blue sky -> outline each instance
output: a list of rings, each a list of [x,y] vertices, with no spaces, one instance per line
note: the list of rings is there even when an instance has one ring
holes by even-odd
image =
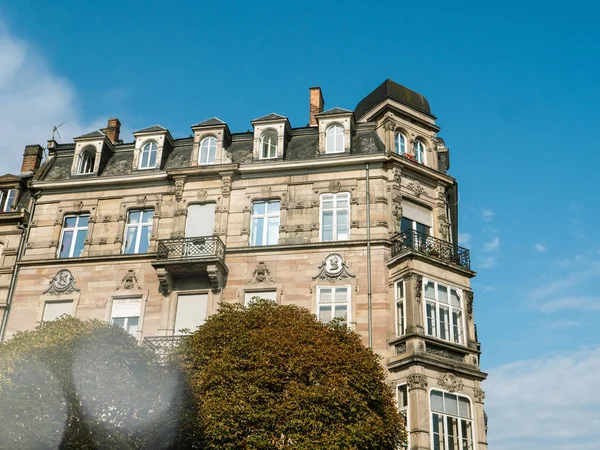
[[[273,111],[288,116],[293,126],[304,126],[308,118],[308,86],[321,85],[327,107],[351,107],[388,77],[427,96],[451,153],[451,172],[460,185],[460,229],[463,245],[471,249],[477,277],[473,282],[476,296],[475,313],[484,352],[481,366],[491,374],[486,384],[491,448],[540,448],[599,449],[600,439],[592,430],[600,428],[600,395],[590,374],[600,371],[600,297],[594,287],[600,276],[600,238],[594,229],[600,218],[596,181],[600,160],[598,145],[600,82],[598,7],[582,2],[461,2],[460,6],[446,2],[329,2],[325,5],[289,2],[165,2],[161,1],[100,3],[73,1],[51,2],[20,0],[0,7],[0,173],[18,171],[24,144],[46,142],[54,125],[67,121],[61,129],[64,139],[105,125],[107,117],[119,116],[129,140],[131,131],[159,123],[177,137],[190,135],[189,125],[215,115],[228,122],[232,132],[251,129],[250,120]]]

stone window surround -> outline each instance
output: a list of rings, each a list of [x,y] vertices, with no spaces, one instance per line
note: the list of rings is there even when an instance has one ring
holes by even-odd
[[[135,172],[140,172],[159,169],[162,167],[163,160],[163,156],[165,153],[166,148],[173,146],[173,141],[168,131],[166,130],[162,132],[144,133],[134,133],[135,141],[132,164],[132,170]],[[156,143],[157,147],[156,161],[154,168],[140,168],[141,156],[142,150],[146,144],[151,143],[152,142]]]
[[[448,414],[432,410],[431,403],[431,392],[436,391],[445,394],[449,394],[457,396],[457,402],[459,397],[466,399],[469,403],[469,409],[471,417],[467,419],[461,416],[459,420],[469,420],[471,423],[471,444],[474,444],[477,440],[477,431],[475,417],[475,412],[473,399],[462,393],[453,392],[440,386],[430,387],[428,390],[429,422],[431,431],[430,435],[431,443],[431,448],[434,448],[433,418],[434,413],[440,414],[444,419],[444,432],[443,437],[448,438],[448,431],[446,427],[447,422],[445,419]],[[452,415],[452,417],[460,417]],[[462,439],[461,444],[462,446]]]
[[[107,138],[97,139],[85,139],[83,140],[75,139],[75,150],[71,170],[71,176],[82,176],[96,174],[98,173],[100,163],[105,146],[111,145]],[[92,172],[84,174],[79,173],[80,158],[83,151],[90,151],[92,148],[94,151],[94,166]]]
[[[320,280],[316,284],[314,288],[315,295],[314,296],[314,308],[315,314],[319,320],[320,291],[324,288],[327,289],[347,288],[347,312],[346,310],[347,318],[346,325],[351,328],[356,324],[355,309],[353,306],[355,299],[352,292],[356,289],[355,285],[356,281],[349,283],[347,279],[328,283]],[[332,320],[334,317],[334,310],[332,310]],[[330,304],[332,305],[338,304],[334,301]],[[335,296],[334,291],[331,295]]]
[[[216,164],[223,164],[231,162],[231,157],[225,149],[231,142],[231,136],[227,127],[225,124],[219,126],[192,128],[194,133],[193,138],[193,144],[190,162],[190,166],[200,166]],[[215,161],[213,163],[205,164],[201,164],[199,160],[200,154],[200,145],[203,140],[208,137],[212,137],[216,139]]]
[[[253,150],[253,160],[270,161],[283,158],[288,139],[291,134],[291,128],[287,118],[273,120],[253,122],[252,123],[254,127]],[[274,131],[277,135],[277,146],[276,157],[266,159],[261,157],[262,148],[261,147],[263,134],[268,131]]]
[[[351,140],[354,127],[354,121],[352,111],[347,113],[343,113],[318,117],[317,116],[319,137],[319,155],[343,155],[350,152],[351,148]],[[337,125],[342,127],[344,131],[344,152],[331,153],[327,153],[326,142],[326,133],[329,128],[335,125]]]
[[[114,300],[122,300],[136,298],[140,298],[140,312],[138,322],[138,329],[135,336],[139,343],[143,338],[143,328],[146,305],[149,297],[148,291],[146,291],[146,294],[140,294],[136,295],[132,294],[118,294],[112,295],[106,299],[105,304],[105,321],[111,324],[112,313]]]

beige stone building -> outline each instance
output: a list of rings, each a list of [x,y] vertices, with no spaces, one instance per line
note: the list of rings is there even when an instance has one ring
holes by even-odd
[[[0,306],[4,309],[3,338],[64,314],[110,321],[123,327],[143,342],[158,350],[169,345],[183,330],[195,328],[223,302],[248,303],[255,295],[308,308],[324,321],[341,316],[381,357],[391,385],[396,390],[399,408],[406,412],[411,449],[487,449],[481,382],[487,377],[479,368],[480,350],[474,322],[469,251],[458,246],[457,182],[448,173],[449,155],[426,98],[388,79],[350,110],[336,108],[325,110],[320,88],[310,88],[309,125],[294,129],[286,117],[273,113],[251,121],[253,132],[234,133],[217,117],[192,125],[192,138],[173,138],[168,130],[158,125],[134,132],[135,142],[119,141],[120,122],[110,118],[107,128],[86,134],[67,144],[48,143],[49,157],[40,168],[41,146],[28,146],[21,177],[0,177],[0,188],[11,184],[22,197],[15,212],[0,214]]]

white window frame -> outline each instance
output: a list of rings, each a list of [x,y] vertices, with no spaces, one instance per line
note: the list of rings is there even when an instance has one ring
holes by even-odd
[[[118,326],[123,329],[129,334],[137,339],[140,334],[142,330],[142,312],[144,305],[143,296],[133,296],[131,297],[116,297],[112,299],[110,311],[110,323],[114,325]],[[136,300],[139,305],[138,315],[136,317],[135,315],[122,317],[114,317],[114,312],[115,304],[126,301],[128,300]],[[137,328],[135,333],[128,332],[129,320],[133,318],[137,318],[138,320]],[[114,319],[125,319],[123,326],[114,323]]]
[[[265,290],[255,291],[245,291],[244,294],[244,306],[248,306],[252,303],[254,303],[253,298],[253,297],[268,298],[261,296],[266,293],[273,294],[274,294],[272,300],[276,302],[277,300],[277,290],[275,289],[263,289]],[[250,299],[246,298],[250,295],[251,295]]]
[[[455,344],[464,346],[466,341],[465,336],[465,314],[462,290],[444,283],[440,283],[435,280],[423,278],[422,291],[425,324],[425,331],[426,335]],[[447,338],[440,337],[440,328],[442,324],[440,314],[440,309],[444,309],[448,311],[448,321],[446,330]],[[430,333],[430,318],[427,312],[427,305],[433,305],[435,313],[435,323],[433,327],[433,333]],[[447,289],[448,303],[439,302],[439,291],[437,287],[441,285]],[[435,299],[431,299],[426,296],[426,287],[429,282],[434,283],[434,289]],[[451,297],[453,289],[457,294],[460,304],[459,308],[452,306]],[[460,320],[458,324],[454,323],[454,317],[453,312],[460,311]],[[458,343],[454,339],[454,327],[458,325]]]
[[[93,148],[87,147],[80,153],[78,166],[77,170],[77,174],[90,174],[94,172],[95,160],[95,149]],[[94,155],[91,153],[94,152]]]
[[[16,189],[5,189],[0,191],[0,212],[10,212],[15,200],[16,196]]]
[[[320,196],[320,211],[319,215],[320,219],[320,241],[325,242],[330,242],[344,240],[348,240],[350,237],[350,194],[346,192],[340,193],[325,193]],[[331,240],[324,241],[323,236],[323,214],[328,211],[333,211],[333,236]],[[348,223],[347,224],[347,235],[339,237],[338,232],[338,216],[340,211],[346,211]],[[324,198],[332,197],[333,204],[332,208],[323,208]],[[338,199],[345,198],[347,199],[347,206],[338,206]]]
[[[278,136],[276,130],[266,130],[262,135],[260,140],[260,144],[259,159],[272,159],[277,158]],[[265,149],[265,144],[266,146],[266,152]]]
[[[319,321],[321,321],[321,306],[331,306],[332,308],[331,315],[332,319],[335,318],[335,306],[340,305],[346,305],[346,325],[350,327],[352,307],[351,289],[351,285],[343,285],[339,286],[317,286],[317,299],[316,297],[317,314],[316,314]],[[332,302],[323,304],[321,301],[321,291],[329,288],[332,292]],[[335,299],[336,297],[336,290],[346,289],[346,301],[342,303],[336,303]],[[322,322],[325,323],[330,323],[328,322]]]
[[[422,164],[426,164],[426,147],[424,143],[420,140],[416,138],[413,145],[413,149],[415,157],[415,161]]]
[[[395,328],[396,336],[400,337],[406,334],[406,285],[404,280],[399,280],[394,283],[395,309]],[[402,286],[402,297],[399,296],[399,286]]]
[[[281,202],[278,200],[266,200],[256,201],[252,203],[251,221],[249,243],[250,246],[260,246],[277,245],[279,241],[279,229],[281,217]],[[279,221],[277,229],[277,243],[273,244],[268,244],[268,237],[269,219],[277,217]],[[256,234],[255,223],[258,218],[264,218],[264,224],[262,232],[262,244],[256,244],[255,241]],[[265,206],[265,213],[261,214],[255,213],[255,205],[259,204],[264,202]],[[279,209],[277,214],[268,212],[270,203],[279,203]]]
[[[325,144],[325,154],[343,153],[345,150],[345,135],[343,126],[337,124],[333,124],[326,129]],[[332,136],[333,140],[332,148],[330,148],[329,143],[329,137]]]
[[[144,226],[149,226],[148,233],[149,238],[151,237],[154,217],[154,209],[149,208],[147,209],[133,209],[128,211],[127,215],[123,241],[122,254],[139,254],[140,243],[141,237],[141,231]],[[131,228],[136,228],[134,250],[134,252],[130,253],[126,253],[127,238],[128,230]],[[130,214],[134,212],[140,212],[140,222],[136,224],[130,224]],[[143,213],[148,211],[152,211],[152,218],[147,222],[142,222],[141,220],[143,217]]]
[[[443,449],[449,449],[449,436],[447,428],[448,420],[449,418],[458,420],[458,424],[457,428],[458,432],[458,446],[454,446],[455,449],[464,448],[462,440],[463,438],[461,420],[470,423],[471,435],[471,446],[469,450],[476,450],[476,436],[474,415],[473,404],[470,398],[466,396],[453,393],[437,388],[431,388],[429,391],[429,399],[430,421],[431,430],[430,434],[431,446],[433,450],[435,444],[434,423],[434,414],[441,416],[443,427]],[[457,406],[460,398],[467,400],[471,417],[467,418],[466,417],[445,412],[433,411],[431,398],[434,391],[442,394],[442,400],[445,408],[445,396],[457,396]]]
[[[395,134],[394,139],[394,146],[395,146],[394,150],[396,154],[402,155],[406,155],[407,153],[407,141],[408,143],[406,136],[403,132],[399,131],[398,130]],[[402,138],[404,142],[403,143],[403,149],[401,152],[401,147],[400,145],[399,138]]]
[[[404,416],[405,420],[405,425],[407,432],[407,444],[402,448],[410,448],[410,438],[409,415],[409,392],[407,383],[400,383],[396,385],[396,401],[397,409],[400,414]],[[406,405],[400,407],[400,392],[401,388],[404,388],[406,395]]]
[[[216,155],[217,139],[213,136],[207,136],[201,140],[200,144],[199,155],[199,164],[214,164],[216,159]],[[212,160],[210,160],[211,148],[213,151],[213,156],[214,156]],[[205,158],[202,156],[206,156]]]
[[[89,225],[89,214],[80,214],[78,215],[72,214],[63,217],[63,223],[61,232],[61,236],[59,244],[57,253],[57,257],[61,259],[74,257],[73,255],[78,235],[82,232],[86,233],[87,238],[87,234]],[[64,238],[64,234],[68,231],[73,231],[73,236],[68,254],[68,256],[61,257],[61,251]],[[67,227],[66,222],[68,218],[76,218],[76,222],[74,227]],[[87,216],[88,220],[88,224],[85,226],[79,226],[80,219]],[[79,257],[80,255],[76,256]]]
[[[149,141],[143,145],[140,152],[138,169],[152,169],[156,167],[157,160],[158,154],[158,144],[153,141]],[[147,165],[143,165],[144,159],[144,154],[148,152],[148,161]],[[152,158],[152,153],[154,153],[154,164],[150,165]]]

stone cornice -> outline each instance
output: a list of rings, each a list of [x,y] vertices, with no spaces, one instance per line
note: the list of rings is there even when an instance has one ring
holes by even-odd
[[[73,258],[55,258],[33,259],[22,259],[17,262],[19,266],[37,266],[35,265],[48,266],[59,265],[67,267],[68,266],[86,264],[92,264],[102,262],[119,262],[125,264],[129,262],[137,262],[140,260],[146,260],[150,263],[156,260],[156,252],[151,253],[135,254],[127,255],[121,254],[97,256],[92,256]]]
[[[398,357],[388,358],[386,362],[387,371],[396,372],[417,365],[433,369],[438,371],[451,372],[466,378],[482,381],[486,379],[488,374],[466,364],[435,356],[425,353],[421,354],[413,354],[407,357]]]

